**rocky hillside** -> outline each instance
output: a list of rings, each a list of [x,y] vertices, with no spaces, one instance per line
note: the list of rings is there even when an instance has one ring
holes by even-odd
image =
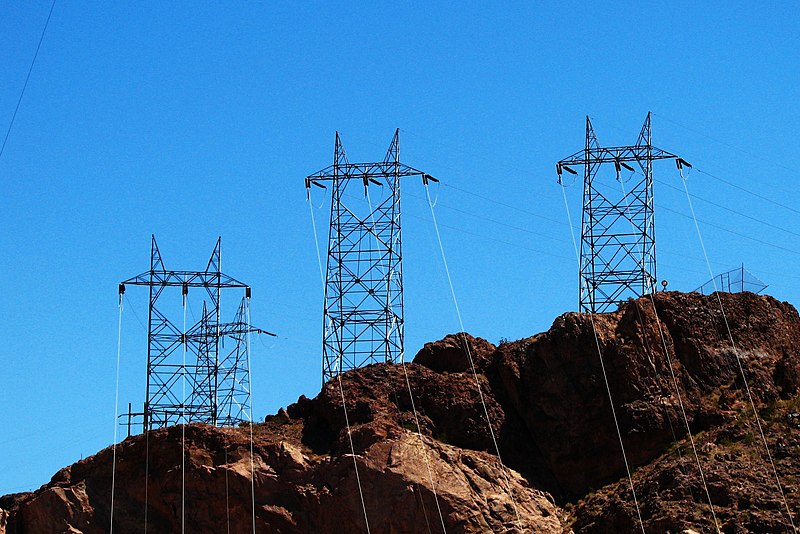
[[[257,532],[296,533],[366,532],[366,520],[372,533],[439,532],[640,532],[639,514],[646,532],[714,532],[715,521],[723,532],[778,532],[792,529],[758,430],[736,357],[738,351],[791,512],[800,509],[800,317],[791,305],[753,294],[721,295],[736,347],[732,347],[716,298],[694,294],[658,293],[654,308],[649,298],[630,302],[614,313],[594,316],[597,339],[589,315],[570,313],[560,316],[546,333],[498,346],[461,334],[426,345],[409,365],[376,365],[349,372],[325,386],[316,399],[303,398],[253,427],[253,455],[250,451],[250,428],[224,429],[195,425],[186,427],[186,470],[181,472],[181,428],[173,427],[130,438],[117,447],[117,488],[114,498],[114,532],[180,532],[182,480],[185,476],[185,527],[189,533],[252,532],[253,508]],[[111,504],[112,449],[63,469],[36,493],[0,497],[0,534],[109,532]],[[630,490],[598,352],[599,344],[639,505],[638,513]],[[487,413],[504,465],[500,464],[487,422]],[[475,362],[475,375],[465,355],[465,339]],[[709,489],[711,507],[698,469],[698,459]],[[343,397],[352,431],[347,435]],[[693,431],[694,447],[687,437],[686,421]]]

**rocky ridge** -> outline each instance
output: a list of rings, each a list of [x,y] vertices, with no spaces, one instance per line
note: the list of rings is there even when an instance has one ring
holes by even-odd
[[[352,371],[329,383],[314,399],[303,398],[253,428],[252,456],[249,428],[223,429],[193,424],[186,428],[186,530],[193,532],[251,532],[254,498],[257,532],[365,532],[365,513],[372,533],[421,532],[636,532],[640,516],[647,532],[713,531],[715,518],[722,532],[770,532],[783,530],[789,521],[755,423],[736,355],[740,358],[791,511],[800,507],[800,318],[792,306],[766,296],[720,294],[735,345],[734,349],[715,297],[668,292],[626,303],[617,312],[594,316],[594,328],[587,314],[570,313],[560,316],[546,333],[498,346],[462,333],[425,346],[408,365],[375,365]],[[181,430],[177,426],[126,439],[117,449],[117,488],[114,498],[114,531],[141,531],[146,521],[152,532],[179,532],[181,513]],[[109,531],[112,452],[110,448],[62,470],[37,492],[0,498],[0,534],[63,532],[91,534]],[[638,501],[638,514],[630,490],[598,352],[599,346]],[[487,422],[487,414],[505,466],[501,465]],[[707,497],[697,466],[698,459],[709,486]],[[342,398],[346,403],[351,432],[347,433]],[[686,421],[694,434],[694,449],[687,438]],[[465,342],[474,361],[474,371],[465,355]]]

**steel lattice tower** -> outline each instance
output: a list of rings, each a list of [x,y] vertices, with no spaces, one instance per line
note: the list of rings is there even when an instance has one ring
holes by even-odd
[[[404,328],[400,188],[401,177],[419,175],[426,181],[432,178],[420,171],[399,162],[399,128],[393,138],[383,161],[371,163],[349,163],[338,133],[336,133],[333,165],[306,177],[307,191],[313,186],[327,188],[324,183],[331,182],[331,208],[323,316],[323,384],[347,370],[378,362],[400,363],[404,358]]]
[[[655,292],[657,280],[653,191],[653,161],[672,158],[684,162],[677,156],[651,145],[651,116],[649,112],[634,146],[600,147],[590,120],[587,115],[585,149],[557,162],[557,171],[561,185],[564,171],[573,174],[579,174],[571,167],[582,165],[584,169],[582,219],[580,253],[579,307],[582,312],[600,313],[613,310],[623,301]],[[612,166],[616,182],[599,175],[601,170]]]
[[[231,426],[248,420],[250,413],[250,384],[247,348],[247,334],[268,332],[249,326],[249,303],[251,294],[249,286],[221,272],[221,239],[217,240],[216,246],[204,271],[178,271],[166,269],[154,236],[152,236],[150,270],[123,282],[119,285],[120,297],[124,294],[126,285],[146,286],[149,290],[148,316],[147,380],[143,412],[126,414],[129,422],[133,416],[142,417],[143,430],[183,423],[200,422],[215,425]],[[175,302],[167,303],[159,299],[167,287],[181,288],[182,306],[186,307],[189,288],[201,288],[208,300],[204,300],[200,319],[185,331],[162,310],[171,304],[174,312]],[[222,290],[244,289],[244,295],[233,323],[220,323],[220,306]],[[225,338],[232,338],[233,348],[220,358]],[[186,366],[183,362],[183,345],[186,349]],[[185,397],[182,382],[185,378],[186,384]]]

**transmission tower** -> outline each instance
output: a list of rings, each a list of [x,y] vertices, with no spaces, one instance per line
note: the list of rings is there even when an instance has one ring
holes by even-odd
[[[420,171],[399,162],[399,128],[393,138],[383,161],[371,163],[349,163],[338,132],[336,134],[333,164],[307,177],[305,181],[309,195],[312,186],[327,189],[325,181],[331,184],[331,208],[323,317],[323,384],[347,370],[378,362],[400,363],[404,358],[404,336],[400,187],[401,177],[421,176],[424,182],[435,179]]]
[[[178,271],[166,269],[154,236],[151,236],[150,270],[123,282],[118,286],[121,298],[127,285],[146,286],[149,290],[148,315],[147,379],[143,412],[126,414],[130,431],[131,417],[142,417],[142,431],[181,423],[200,422],[215,425],[229,426],[248,420],[250,413],[250,385],[247,336],[251,333],[269,333],[249,325],[250,287],[243,283],[221,272],[221,239],[217,240],[215,248],[204,271]],[[181,288],[180,307],[185,318],[189,288],[202,288],[204,299],[200,320],[184,331],[184,319],[177,320],[168,318],[179,309],[177,298],[170,302],[163,299],[162,294],[166,288]],[[238,289],[245,291],[233,323],[220,323],[220,307],[222,290]],[[231,338],[232,348],[220,358],[226,338]],[[186,352],[185,365],[183,356],[184,348]]]
[[[571,167],[583,166],[583,205],[580,250],[579,305],[581,311],[596,313],[611,311],[624,301],[654,292],[656,288],[656,266],[655,225],[653,195],[653,160],[674,159],[680,164],[689,164],[675,155],[653,146],[651,142],[651,113],[648,114],[635,145],[615,147],[600,147],[588,115],[586,119],[585,148],[558,162],[556,166],[560,184],[564,185],[563,171],[576,176],[578,172]],[[613,174],[601,171],[613,169]]]

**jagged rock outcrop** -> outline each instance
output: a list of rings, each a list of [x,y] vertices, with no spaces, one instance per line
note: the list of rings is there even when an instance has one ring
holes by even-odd
[[[723,533],[758,532],[793,532],[786,506],[792,511],[794,521],[797,526],[800,498],[800,434],[797,399],[790,401],[775,401],[759,414],[781,486],[779,490],[757,426],[744,405],[738,418],[717,428],[700,433],[696,438],[697,458],[690,443],[684,442],[634,473],[632,478],[646,532],[680,532],[690,528],[700,532],[715,532],[715,524]],[[604,533],[631,532],[639,529],[639,520],[628,479],[623,479],[588,496],[575,506],[573,527],[576,533]],[[783,501],[780,491],[786,493],[787,501]],[[704,486],[700,467],[706,482]]]
[[[255,427],[252,465],[248,429],[221,429],[200,425],[187,426],[185,438],[185,531],[197,533],[250,532],[252,518],[251,495],[255,501],[255,519],[258,532],[301,533],[364,532],[365,522],[354,462],[357,466],[371,532],[385,533],[427,531],[426,523],[439,532],[443,520],[448,532],[517,532],[517,512],[523,524],[540,531],[555,531],[562,527],[558,508],[545,492],[530,487],[526,480],[510,470],[502,474],[494,456],[447,445],[400,428],[381,428],[376,434],[362,424],[353,426],[358,437],[355,456],[348,452],[320,455],[301,442],[302,422],[287,420]],[[181,532],[182,479],[181,428],[175,427],[128,439],[117,448],[114,530],[118,532],[137,532],[143,529],[147,510],[147,526],[153,532]],[[12,533],[80,532],[86,534],[109,532],[112,452],[108,449],[59,472],[48,485],[29,497],[18,507],[7,532]]]
[[[410,365],[375,365],[352,371],[327,384],[315,399],[303,398],[253,428],[253,455],[250,451],[250,428],[226,429],[192,425],[185,428],[186,474],[181,470],[181,428],[173,427],[130,438],[117,447],[115,532],[141,531],[145,520],[154,533],[180,530],[182,478],[186,489],[185,523],[190,532],[250,532],[254,498],[257,532],[363,532],[365,525],[356,468],[372,533],[440,532],[442,520],[448,532],[629,532],[640,530],[608,395],[609,389],[630,465],[643,524],[648,532],[710,531],[712,518],[684,421],[689,421],[718,521],[724,532],[772,532],[787,523],[769,465],[765,462],[739,362],[758,408],[790,509],[800,506],[800,400],[800,318],[793,306],[754,294],[720,295],[727,316],[723,319],[716,296],[669,292],[629,302],[616,312],[592,317],[571,312],[558,318],[546,333],[498,346],[462,333],[425,346]],[[0,533],[65,532],[91,534],[109,530],[112,450],[108,449],[58,472],[51,482],[35,493],[0,499]],[[465,356],[468,345],[475,371]],[[731,345],[725,318],[736,346]],[[498,462],[498,448],[506,467]]]
[[[496,388],[507,394],[515,411],[521,415],[559,489],[575,496],[619,478],[625,473],[620,447],[598,352],[598,344],[630,464],[636,466],[649,462],[687,432],[680,407],[682,401],[691,429],[700,430],[728,421],[738,413],[725,407],[725,399],[743,398],[744,392],[737,352],[757,403],[797,395],[800,364],[800,319],[794,307],[769,297],[746,293],[720,295],[735,344],[734,352],[716,296],[668,292],[629,303],[618,312],[595,316],[594,328],[586,315],[571,313],[559,317],[548,332],[514,343],[501,345],[493,364],[502,384]],[[661,322],[657,323],[653,303]]]

